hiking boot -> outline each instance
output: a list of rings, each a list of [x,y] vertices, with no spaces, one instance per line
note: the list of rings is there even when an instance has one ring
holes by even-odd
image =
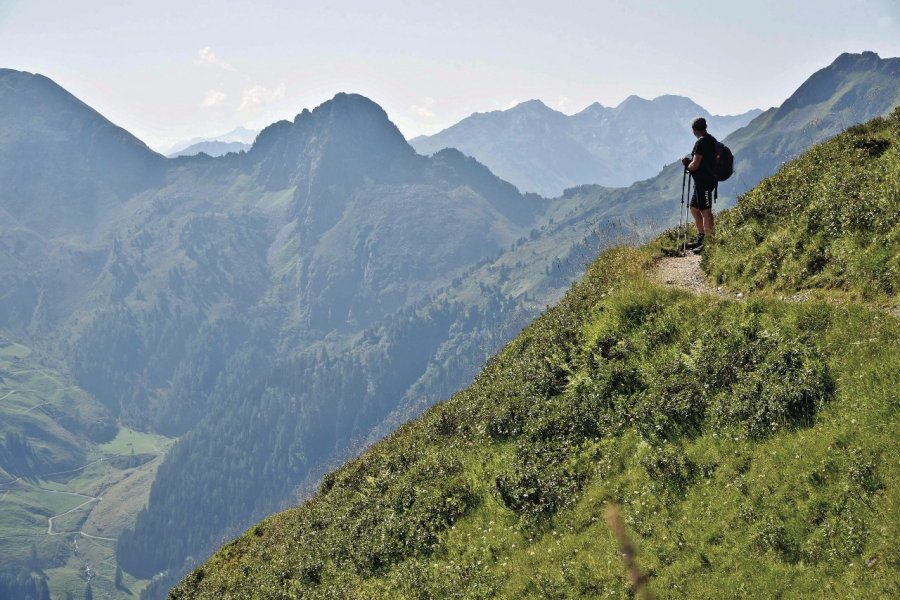
[[[699,247],[702,247],[704,242],[704,234],[700,233],[691,241],[686,243],[684,247],[687,250],[693,250]]]

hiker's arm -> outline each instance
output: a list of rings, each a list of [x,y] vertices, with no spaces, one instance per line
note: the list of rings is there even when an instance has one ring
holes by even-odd
[[[691,162],[687,165],[687,169],[692,172],[697,170],[701,163],[703,156],[699,154],[695,154]]]

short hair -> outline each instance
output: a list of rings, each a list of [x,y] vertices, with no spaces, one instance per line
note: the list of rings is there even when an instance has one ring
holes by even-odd
[[[694,119],[692,123],[692,129],[700,131],[707,131],[707,123],[704,117],[699,117]]]

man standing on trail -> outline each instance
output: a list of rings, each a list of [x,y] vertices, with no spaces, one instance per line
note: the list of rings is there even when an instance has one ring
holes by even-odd
[[[694,184],[694,191],[689,204],[698,232],[697,238],[685,244],[685,249],[691,249],[695,252],[702,252],[705,238],[713,234],[714,219],[712,211],[712,200],[714,191],[717,186],[716,170],[716,139],[707,132],[707,124],[705,118],[699,117],[692,122],[692,131],[697,139],[690,157],[682,158],[682,163],[690,173]]]

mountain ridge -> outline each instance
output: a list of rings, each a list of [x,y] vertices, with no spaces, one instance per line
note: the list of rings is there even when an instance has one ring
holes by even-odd
[[[443,147],[455,147],[480,160],[500,176],[523,190],[536,192],[549,197],[558,196],[568,187],[592,183],[615,187],[624,186],[656,174],[661,166],[689,145],[689,124],[692,117],[703,116],[709,119],[711,130],[727,133],[747,123],[761,112],[755,109],[735,116],[714,116],[688,98],[674,95],[661,95],[649,101],[633,94],[613,108],[594,103],[570,116],[549,107],[539,100],[529,100],[506,110],[477,113],[434,135],[413,137],[410,142],[420,153],[429,154]],[[629,146],[628,160],[622,164],[620,147],[626,139]]]
[[[87,236],[99,217],[97,213],[161,182],[164,175],[165,159],[122,128],[118,127],[47,77],[3,68],[0,72],[0,179],[0,185],[12,192],[4,195],[3,207],[18,219],[24,214],[40,213],[22,224],[45,234],[79,233]],[[47,195],[65,198],[91,198],[93,203],[69,202],[51,205],[46,204]],[[60,135],[67,127],[71,137]],[[33,171],[22,172],[22,168],[33,168]]]
[[[0,186],[0,208],[14,213],[21,224],[3,220],[0,250],[0,329],[15,339],[36,341],[110,416],[126,426],[182,437],[178,447],[163,461],[155,480],[179,479],[185,462],[198,462],[211,490],[225,485],[245,501],[231,514],[190,501],[177,511],[189,519],[174,525],[167,514],[165,483],[150,488],[149,508],[167,519],[159,526],[148,520],[164,569],[206,549],[222,533],[223,520],[237,522],[272,511],[323,461],[369,432],[418,374],[451,323],[485,323],[485,311],[443,305],[420,317],[415,307],[465,269],[513,244],[539,212],[539,198],[526,198],[471,159],[448,152],[432,159],[415,154],[381,108],[363,97],[343,94],[313,110],[269,127],[246,155],[152,158],[161,175],[151,186],[128,198],[104,201],[85,223],[59,222],[66,235],[52,238],[27,226],[43,220],[9,194],[16,186]],[[252,408],[257,400],[278,408],[278,420],[292,432],[266,441],[274,445],[251,486],[246,475],[231,480],[231,465],[209,464],[205,452],[183,453],[177,448],[215,445],[224,427],[245,431],[231,438],[236,466],[247,442],[261,449],[260,440],[241,438],[251,431],[263,439],[265,427],[249,428],[248,423],[275,415]],[[78,142],[78,129],[28,127],[16,133],[49,145],[65,135]],[[146,551],[142,538],[130,548],[128,531],[119,537],[121,566],[143,573],[128,560]],[[353,352],[350,338],[366,328],[378,330],[383,342]],[[88,189],[79,200],[94,204],[103,195]],[[47,107],[30,101],[32,114],[43,115]],[[49,208],[60,197],[47,192],[42,199]],[[99,121],[101,133],[114,127]],[[402,369],[391,366],[409,356]]]
[[[221,135],[210,137],[195,137],[160,148],[159,152],[169,157],[186,153],[191,147],[206,143],[222,142],[227,144],[237,142],[250,147],[260,131],[241,126],[237,126],[233,130]]]
[[[191,156],[202,153],[212,157],[216,157],[231,153],[236,153],[249,150],[253,145],[241,142],[202,141],[193,144],[181,150],[166,154],[167,158],[176,158],[180,156]]]
[[[720,191],[733,196],[747,190],[780,165],[794,158],[811,145],[811,141],[830,137],[853,125],[867,120],[867,115],[885,115],[899,103],[897,93],[900,76],[900,57],[881,59],[874,51],[858,54],[844,53],[828,65],[812,74],[781,106],[769,109],[752,122],[729,136],[729,142],[736,153],[735,171],[738,175],[720,187]]]

